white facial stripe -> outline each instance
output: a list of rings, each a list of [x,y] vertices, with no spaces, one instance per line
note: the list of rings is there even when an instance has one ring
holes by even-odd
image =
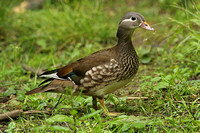
[[[128,19],[125,19],[121,22],[127,22],[125,21],[134,22],[130,19],[132,18]]]
[[[137,18],[134,20],[131,19],[132,17],[128,19],[125,19],[121,22],[128,22],[126,21],[130,22],[134,22],[137,21]]]

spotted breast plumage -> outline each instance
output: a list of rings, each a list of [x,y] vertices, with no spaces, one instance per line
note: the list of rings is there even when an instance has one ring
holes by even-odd
[[[99,98],[101,106],[106,110],[103,100],[104,95],[111,93],[114,91],[119,89],[125,85],[132,80],[138,69],[139,65],[138,57],[131,40],[131,37],[134,30],[139,27],[149,30],[155,30],[149,26],[142,15],[136,12],[130,12],[126,14],[120,21],[117,33],[118,42],[117,45],[111,48],[102,50],[94,53],[65,66],[61,68],[43,73],[40,77],[47,77],[50,78],[41,83],[40,87],[37,88],[26,93],[28,95],[40,92],[51,92],[66,93],[66,87],[70,88],[70,87],[74,89],[74,94],[81,92],[85,95],[92,96],[93,98],[93,106],[96,110],[97,107],[96,98]]]

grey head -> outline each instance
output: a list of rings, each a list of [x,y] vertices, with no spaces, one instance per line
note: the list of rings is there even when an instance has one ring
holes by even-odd
[[[130,29],[135,29],[139,27],[149,30],[154,30],[154,29],[150,27],[148,23],[146,22],[144,18],[140,13],[134,12],[129,12],[125,14],[121,20],[119,24],[119,28],[122,28],[128,30],[128,29],[132,30]]]

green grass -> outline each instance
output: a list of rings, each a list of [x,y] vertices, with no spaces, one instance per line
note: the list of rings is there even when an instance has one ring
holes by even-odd
[[[199,75],[200,69],[200,13],[199,15],[200,3],[195,1],[179,0],[175,2],[172,0],[144,0],[146,1],[116,0],[111,2],[103,1],[89,1],[85,0],[79,1],[75,0],[71,1],[66,0],[53,2],[54,1],[47,0],[42,9],[28,10],[27,12],[18,14],[13,13],[11,9],[21,1],[0,1],[0,13],[0,91],[6,89],[0,93],[0,100],[7,97],[10,100],[5,103],[0,102],[0,114],[14,110],[21,109],[24,111],[32,110],[45,111],[42,113],[31,114],[27,115],[23,114],[19,117],[13,120],[0,122],[0,131],[11,132],[115,132],[200,132],[200,114],[199,93],[200,79]],[[106,105],[109,111],[121,112],[122,114],[116,117],[105,117],[102,110],[92,110],[92,98],[85,96],[73,96],[70,92],[60,99],[63,101],[55,109],[51,110],[56,104],[59,98],[60,94],[55,94],[49,93],[25,96],[25,92],[37,87],[42,80],[37,75],[23,69],[24,64],[36,69],[50,70],[67,64],[68,63],[85,56],[95,51],[115,45],[117,40],[115,37],[118,24],[123,14],[129,11],[137,11],[144,15],[148,23],[153,26],[156,30],[155,32],[145,31],[141,29],[136,30],[134,34],[133,41],[140,58],[140,68],[138,73],[131,83],[122,89],[110,95],[106,96]],[[130,97],[147,97],[133,100],[127,100]]]

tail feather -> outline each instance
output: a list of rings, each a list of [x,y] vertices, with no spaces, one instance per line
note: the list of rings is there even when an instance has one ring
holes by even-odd
[[[55,73],[57,73],[58,69],[53,69],[55,70],[47,71],[45,72],[40,75],[40,76],[47,75]]]
[[[44,77],[51,78],[55,79],[66,80],[66,79],[59,77],[57,74],[58,69],[53,70],[49,71],[43,73],[43,74],[40,75],[40,77]],[[49,80],[48,79],[48,81],[49,81]],[[45,81],[44,80],[44,82],[45,82]]]
[[[66,94],[66,87],[72,87],[74,90],[74,86],[75,86],[71,81],[67,80],[62,80],[54,79],[53,81],[48,84],[41,86],[26,93],[26,95],[29,95],[37,93],[47,92],[62,93]]]
[[[50,78],[48,79],[47,79],[40,83],[39,86],[41,86],[41,85],[50,81],[54,80],[54,78]]]
[[[31,95],[32,94],[45,92],[45,89],[43,89],[49,85],[47,84],[48,85],[41,86],[30,91],[24,94],[27,95]]]

